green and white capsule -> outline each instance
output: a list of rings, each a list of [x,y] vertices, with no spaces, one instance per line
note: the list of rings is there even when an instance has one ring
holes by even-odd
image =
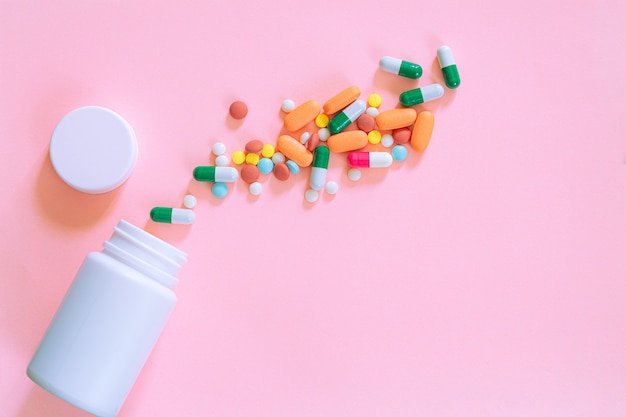
[[[325,185],[327,173],[327,169],[329,164],[330,151],[327,146],[319,146],[315,148],[313,158],[312,167],[310,179],[310,186],[312,189],[317,191],[323,189]]]
[[[364,101],[360,100],[356,100],[351,104],[332,118],[329,123],[328,127],[331,133],[332,134],[336,134],[341,132],[348,126],[362,115],[366,110],[366,105]]]
[[[236,168],[232,167],[210,166],[199,166],[194,169],[193,174],[194,179],[201,182],[234,182],[239,178],[239,173]]]
[[[460,84],[461,80],[459,74],[451,49],[445,45],[438,48],[437,53],[438,60],[441,68],[446,86],[451,89],[457,88]]]
[[[415,89],[406,91],[400,94],[399,100],[404,107],[409,107],[436,99],[441,98],[444,94],[444,87],[440,84],[437,83]]]
[[[161,207],[155,207],[150,211],[150,216],[153,221],[162,223],[181,224],[192,224],[195,219],[195,214],[192,210],[186,209],[175,208]]]
[[[422,67],[419,65],[411,62],[388,56],[385,56],[380,59],[380,66],[382,70],[398,75],[409,78],[414,79],[421,77],[422,73]]]

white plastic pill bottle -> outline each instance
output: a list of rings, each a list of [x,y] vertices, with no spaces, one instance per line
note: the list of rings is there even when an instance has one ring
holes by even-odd
[[[64,298],[27,369],[28,376],[36,383],[54,395],[88,412],[101,417],[112,417],[117,414],[154,346],[178,299],[171,288],[178,282],[176,276],[188,254],[121,219],[109,240],[104,242],[102,251],[88,254]]]

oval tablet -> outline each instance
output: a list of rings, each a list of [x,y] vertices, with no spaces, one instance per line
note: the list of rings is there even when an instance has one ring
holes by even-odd
[[[277,149],[288,158],[292,160],[302,167],[308,166],[312,163],[313,157],[312,153],[302,144],[294,138],[288,135],[280,135],[277,141]]]
[[[333,114],[341,110],[349,105],[353,102],[358,99],[361,93],[360,89],[356,86],[351,86],[331,98],[323,104],[323,109],[325,114]]]
[[[284,121],[284,126],[289,132],[294,132],[302,128],[314,120],[320,112],[320,105],[314,100],[310,100],[304,103],[303,103],[285,116]]]
[[[416,151],[423,152],[428,146],[432,133],[434,125],[434,116],[432,112],[428,111],[421,111],[417,117],[411,138],[411,145]]]
[[[401,144],[407,143],[410,141],[411,137],[411,129],[405,127],[403,128],[394,129],[392,133],[392,136],[395,142]]]
[[[407,108],[405,109],[393,109],[381,112],[375,119],[376,123],[381,130],[391,130],[412,125],[416,119],[417,115],[417,111],[411,108]]]
[[[347,152],[360,149],[366,146],[368,142],[368,134],[360,130],[353,130],[351,131],[345,131],[335,135],[331,135],[328,140],[327,144],[330,150],[337,153],[342,152]]]
[[[259,153],[262,151],[264,145],[262,141],[258,140],[252,140],[247,142],[245,146],[245,150],[248,152]]]
[[[279,163],[275,165],[274,170],[273,172],[276,178],[281,181],[285,181],[289,179],[290,175],[290,171],[288,167],[285,163]]]
[[[257,166],[253,165],[244,165],[241,170],[241,179],[245,182],[249,184],[255,182],[259,179],[260,173],[260,172]]]

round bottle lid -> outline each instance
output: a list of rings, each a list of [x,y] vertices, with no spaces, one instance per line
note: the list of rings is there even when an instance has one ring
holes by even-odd
[[[137,141],[133,130],[129,123],[116,113],[106,108],[95,106],[89,106],[75,109],[62,118],[55,128],[50,141],[50,157],[53,167],[62,180],[75,189],[85,193],[98,194],[114,190],[127,180],[135,167],[137,159]]]

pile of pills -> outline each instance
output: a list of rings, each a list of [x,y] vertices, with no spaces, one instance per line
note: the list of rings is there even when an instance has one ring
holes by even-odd
[[[217,198],[223,198],[229,193],[227,184],[241,180],[245,182],[251,195],[257,196],[262,193],[261,175],[273,175],[278,181],[286,181],[293,175],[298,175],[303,168],[311,167],[310,172],[309,187],[304,194],[305,200],[312,203],[318,200],[320,190],[332,195],[338,192],[338,184],[334,181],[327,181],[327,171],[332,154],[347,154],[347,161],[350,168],[346,173],[351,181],[358,181],[361,177],[361,168],[387,168],[395,161],[404,161],[408,156],[407,145],[418,152],[424,152],[430,141],[434,125],[434,114],[429,111],[418,112],[412,107],[444,96],[444,86],[436,83],[403,92],[398,98],[402,107],[381,111],[382,97],[377,93],[370,94],[366,102],[360,99],[361,91],[358,86],[350,86],[329,99],[321,106],[316,100],[310,100],[298,105],[288,98],[282,102],[281,109],[285,114],[282,125],[287,133],[279,135],[275,145],[256,139],[247,142],[243,150],[235,150],[228,158],[226,145],[220,142],[213,145],[212,152],[215,157],[215,166],[198,166],[193,171],[193,176],[196,181],[211,183],[212,194]],[[195,218],[193,210],[197,199],[192,195],[186,195],[183,202],[183,208],[154,207],[150,213],[152,221],[179,224],[191,224]],[[421,65],[385,55],[379,62],[380,68],[384,71],[408,78],[419,79],[423,72]],[[441,46],[436,52],[446,86],[452,90],[460,85],[460,76],[449,46]],[[232,119],[241,120],[248,115],[248,107],[243,101],[234,101],[228,111]],[[368,144],[380,144],[391,151],[364,151]]]

